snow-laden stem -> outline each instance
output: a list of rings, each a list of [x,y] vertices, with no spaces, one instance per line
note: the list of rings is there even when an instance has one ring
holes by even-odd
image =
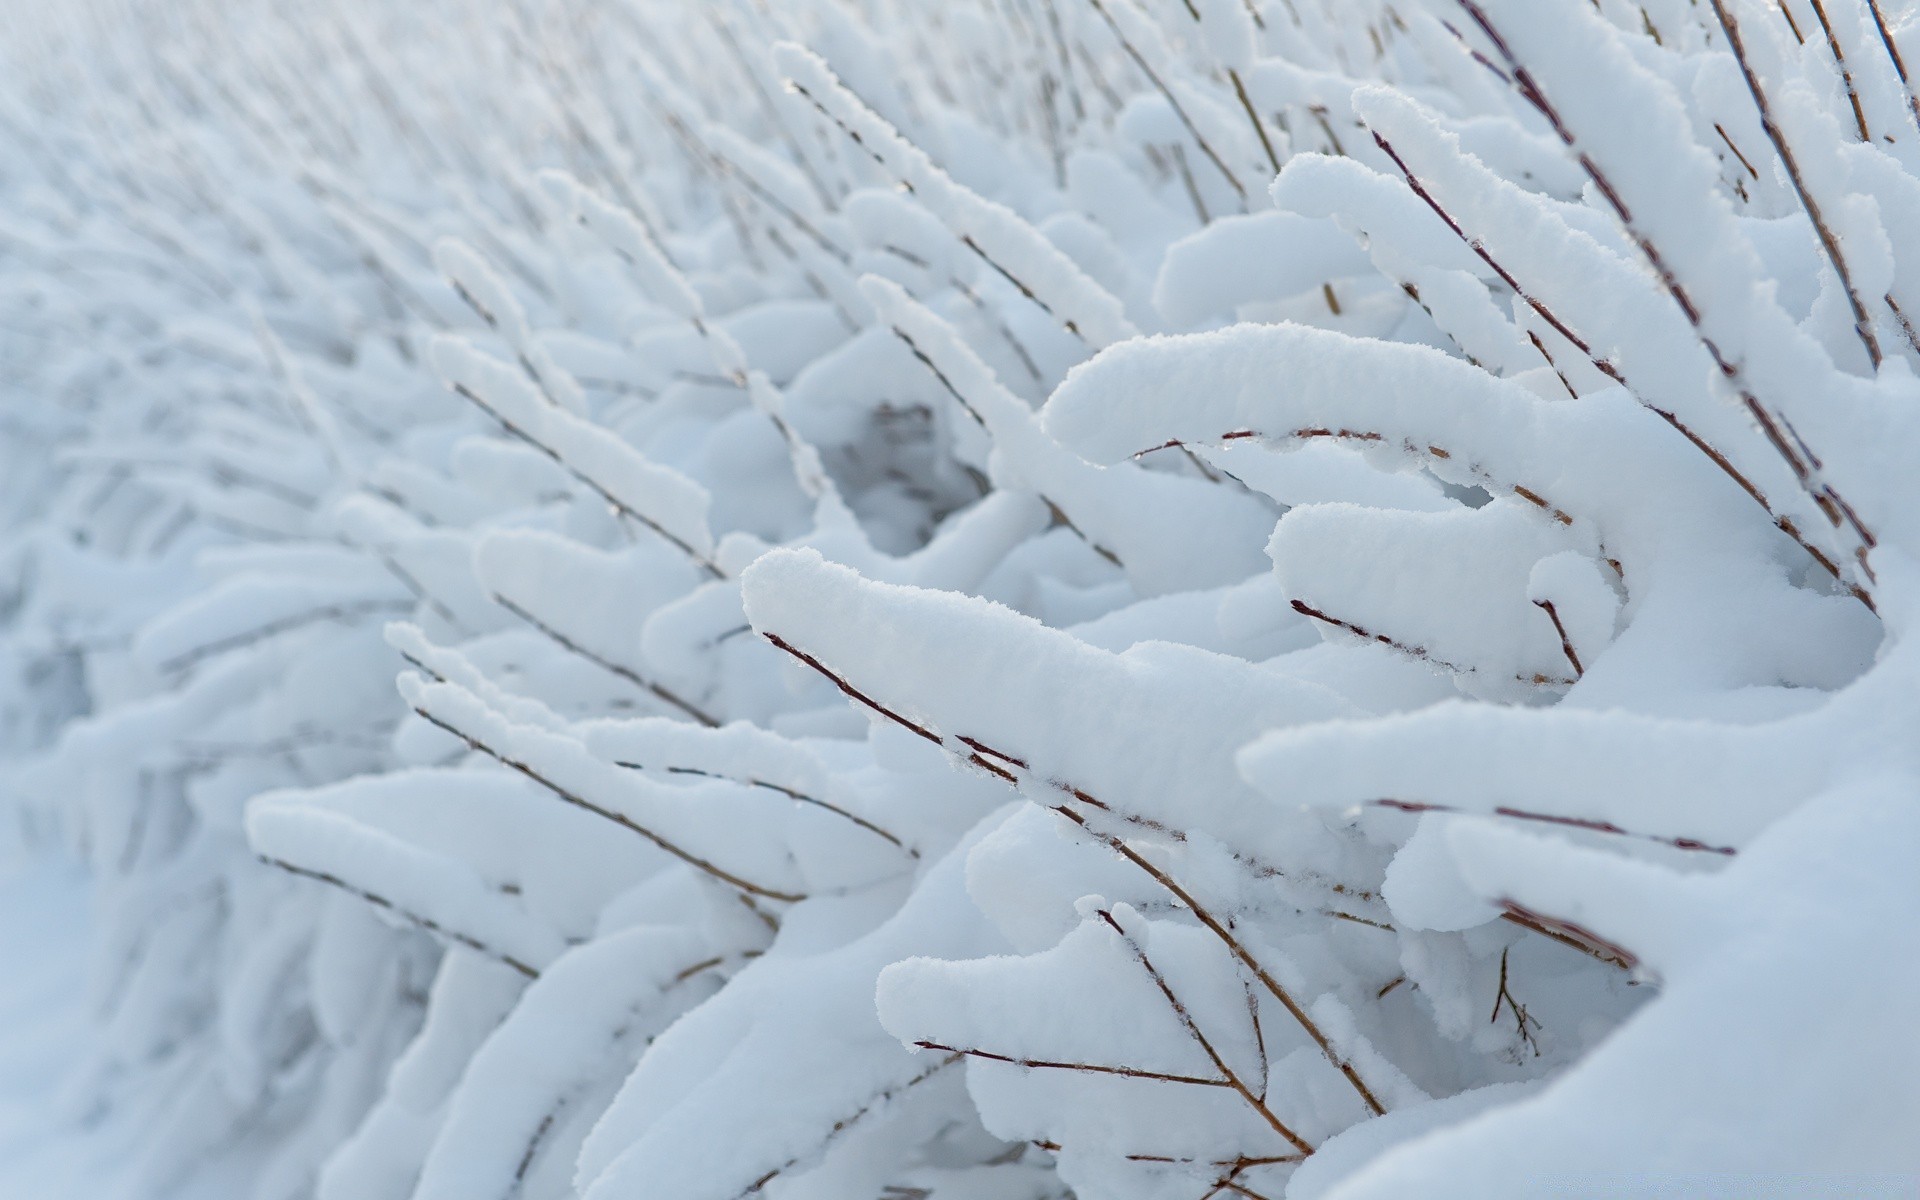
[[[753,899],[794,902],[804,899],[804,895],[761,886],[738,876],[663,837],[629,817],[574,793],[503,750],[493,746],[423,708],[416,708],[416,715],[505,766],[521,774],[566,803],[584,810],[633,832],[665,852],[740,892],[761,919],[772,926],[776,920],[753,904]]]
[[[399,905],[385,897],[347,882],[332,874],[300,866],[268,856],[260,856],[260,861],[289,874],[319,882],[340,890],[419,928],[468,948],[490,959],[502,963],[530,979],[537,978],[540,971],[509,954],[493,947],[469,933],[449,928],[440,922]]]
[[[1096,831],[1088,817],[1063,800],[1048,805],[1149,877],[1185,907],[1237,958],[1287,1011],[1375,1114],[1386,1111],[1353,1064],[1341,1055],[1304,1007],[1201,900],[1121,837]],[[969,737],[956,735],[951,746],[943,735],[873,700],[815,658],[772,632],[763,633],[771,643],[820,673],[858,703],[942,749],[959,760],[1017,787],[1023,779],[1032,779],[1026,762]],[[1106,804],[1071,784],[1055,781],[1033,782],[1080,804],[1104,812],[1112,811]]]
[[[575,654],[639,688],[704,727],[718,728],[722,722],[662,684],[644,677],[630,667],[613,661],[585,647],[539,619],[523,607],[495,592],[492,600],[571,653]]]
[[[1809,189],[1807,181],[1791,146],[1776,122],[1768,93],[1752,64],[1737,21],[1723,0],[1708,0],[1738,64],[1762,125],[1780,160],[1798,200],[1812,222],[1823,251],[1834,270],[1846,294],[1853,316],[1855,332],[1875,369],[1880,366],[1883,355],[1868,314],[1839,241]],[[1851,77],[1847,78],[1847,91],[1853,95]],[[1790,456],[1790,449],[1781,445],[1782,456]],[[1819,19],[1826,24],[1823,10]]]
[[[1097,909],[1097,917],[1112,930],[1127,947],[1132,958],[1150,978],[1189,1036],[1214,1066],[1228,1086],[1282,1138],[1303,1154],[1311,1155],[1315,1148],[1281,1120],[1266,1103],[1266,1084],[1263,1076],[1258,1093],[1227,1063],[1213,1043],[1198,1026],[1191,1013],[1133,935],[1120,924],[1110,909]],[[1362,1086],[1361,1095],[1375,1111],[1379,1111],[1371,1095]],[[1357,1078],[1349,1078],[1357,1084]]]

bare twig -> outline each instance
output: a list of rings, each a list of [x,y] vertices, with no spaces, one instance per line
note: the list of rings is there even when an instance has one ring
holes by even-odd
[[[1629,950],[1607,940],[1575,923],[1534,911],[1510,899],[1497,901],[1507,919],[1551,939],[1629,971],[1636,970],[1641,960]]]
[[[1761,124],[1781,161],[1797,196],[1812,222],[1822,247],[1846,293],[1853,316],[1856,334],[1876,370],[1883,357],[1869,317],[1836,236],[1808,188],[1804,174],[1788,142],[1774,120],[1770,99],[1751,63],[1737,21],[1723,0],[1709,0],[1743,76],[1757,109]]]
[[[667,530],[651,517],[633,508],[595,480],[568,462],[555,450],[531,435],[463,384],[453,383],[450,389],[474,405],[500,425],[511,435],[543,454],[575,479],[595,492],[618,513],[639,522],[678,550],[698,567],[715,578],[726,578],[725,572],[705,555],[683,540]]]
[[[214,656],[268,639],[312,624],[329,621],[348,623],[368,616],[403,613],[412,610],[413,601],[370,600],[323,606],[264,623],[246,632],[207,642],[157,665],[162,673],[172,673]]]
[[[1870,610],[1875,608],[1870,592],[1845,578],[1838,563],[1812,543],[1790,516],[1780,514],[1759,487],[1720,451],[1670,411],[1649,402],[1614,363],[1600,355],[1491,256],[1480,239],[1470,236],[1423,184],[1385,138],[1375,132],[1375,142],[1394,161],[1409,186],[1478,257],[1527,304],[1584,355],[1596,369],[1621,386],[1693,444],[1767,512],[1773,523]],[[1816,484],[1801,452],[1782,435],[1782,424],[1740,379],[1741,372],[1701,330],[1700,314],[1649,240],[1636,234],[1636,239],[1723,375],[1736,383],[1742,403],[1795,475],[1796,480],[1833,525],[1841,525],[1844,505],[1828,485]],[[1520,90],[1555,123],[1563,140],[1571,146],[1572,137],[1528,76]],[[1610,182],[1601,188],[1625,222],[1631,219]],[[1604,178],[1589,156],[1580,154],[1580,163],[1597,181]],[[1866,545],[1873,535],[1854,522]],[[1479,9],[1471,0],[1457,0],[1472,13]],[[1505,47],[1496,33],[1488,32],[1498,46]],[[1516,61],[1516,81],[1521,70]]]
[[[261,855],[261,861],[291,874],[325,883],[355,896],[433,934],[450,940],[506,965],[530,979],[539,977],[539,970],[506,953],[488,945],[471,935],[447,928],[433,919],[406,909],[387,898],[349,883],[329,873],[298,866],[274,857]]]
[[[1049,1069],[1108,1075],[1139,1080],[1196,1086],[1224,1088],[1233,1086],[1225,1079],[1151,1071],[1131,1067],[1047,1060],[1011,1056],[981,1049],[956,1047],[922,1039],[912,1043],[922,1049],[939,1051],[1031,1069]]]
[[[624,815],[570,791],[533,768],[423,709],[415,708],[419,716],[471,747],[528,778],[565,802],[597,815],[637,834],[672,856],[749,895],[772,900],[794,902],[805,898],[804,894],[785,892],[755,884],[681,847]],[[762,919],[771,923],[771,919],[762,914]]]
[[[751,777],[737,777],[686,766],[665,765],[657,768],[671,774],[688,775],[725,780],[772,791],[798,802],[819,808],[842,818],[894,845],[910,858],[921,858],[920,851],[883,827],[864,817],[841,806],[780,784]],[[625,768],[644,771],[652,768],[645,764],[618,760],[615,765]]]
[[[1297,612],[1314,620],[1342,630],[1363,640],[1386,646],[1400,653],[1457,675],[1475,675],[1480,670],[1476,667],[1458,664],[1439,658],[1423,647],[1403,642],[1384,634],[1376,633],[1366,628],[1313,607],[1296,597],[1290,601],[1291,607]],[[1534,685],[1569,686],[1575,681],[1536,673],[1528,675],[1515,675],[1517,681]]]
[[[1109,814],[1114,810],[1081,789],[1048,779],[1046,785],[1067,799],[1049,806],[1147,875],[1189,909],[1202,924],[1230,950],[1272,996],[1279,1001],[1376,1115],[1385,1110],[1354,1068],[1337,1050],[1305,1009],[1209,908],[1163,869],[1144,856],[1125,839],[1093,829],[1087,817],[1074,809],[1069,800]],[[875,701],[815,658],[774,633],[762,631],[770,642],[827,677],[845,694],[877,714],[926,739],[956,758],[1018,787],[1022,771],[1032,778],[1030,767],[1024,760],[997,750],[974,738],[956,738],[951,745],[942,735]]]
[[[1859,93],[1850,67],[1827,12],[1824,0],[1808,0],[1823,31],[1829,52],[1840,75],[1851,106],[1858,138],[1863,142],[1871,142],[1871,138]]]
[[[1737,848],[1709,843],[1691,837],[1662,835],[1629,830],[1610,821],[1537,812],[1504,805],[1490,809],[1490,814],[1517,820],[1545,823],[1624,838],[1656,843],[1683,850],[1731,857],[1737,854]],[[1443,804],[1384,798],[1370,802],[1375,806],[1413,813],[1435,812],[1457,814],[1479,815],[1479,811]]]
[[[1195,125],[1186,110],[1165,81],[1153,70],[1137,47],[1128,39],[1102,0],[1087,0],[1107,25],[1125,52],[1167,102],[1177,118],[1201,151],[1213,164],[1239,198],[1244,210],[1248,197],[1247,189]]]
[[[1535,1057],[1540,1056],[1540,1050],[1533,1033],[1540,1023],[1529,1015],[1527,1008],[1514,997],[1509,987],[1509,957],[1511,946],[1502,949],[1495,1003],[1489,1019],[1490,1024],[1496,1022],[1503,1007],[1510,1008],[1515,1018],[1518,1036],[1526,1047],[1532,1049]]]
[[[1916,96],[1902,55],[1890,31],[1878,0],[1864,0],[1872,17],[1882,45],[1894,67],[1908,99],[1908,107],[1917,129],[1920,129],[1920,96]]]
[[[1554,603],[1550,600],[1537,600],[1532,602],[1547,615],[1559,638],[1562,652],[1572,666],[1576,680],[1584,676],[1583,665]]]
[[[541,620],[513,601],[496,592],[490,598],[533,627],[558,645],[641,689],[705,727],[716,728],[721,724],[719,720],[659,683],[646,679],[630,668],[615,662],[585,647]]]
[[[899,1084],[879,1091],[867,1103],[835,1122],[823,1140],[804,1154],[794,1156],[779,1166],[768,1171],[735,1196],[732,1200],[741,1200],[761,1192],[764,1187],[786,1171],[819,1153],[822,1147],[835,1141],[848,1130],[891,1101],[898,1095],[923,1083],[962,1060],[963,1056],[955,1052],[919,1074]]]
[[[1200,1048],[1228,1085],[1280,1136],[1303,1154],[1313,1154],[1314,1147],[1278,1118],[1261,1097],[1257,1095],[1232,1068],[1200,1028],[1190,1012],[1132,934],[1121,926],[1109,909],[1099,909],[1097,916],[1125,942],[1135,960],[1150,977],[1189,1036]]]

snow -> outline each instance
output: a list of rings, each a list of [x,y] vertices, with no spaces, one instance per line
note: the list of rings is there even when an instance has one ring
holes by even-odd
[[[0,901],[0,1197],[222,1200],[745,1200],[1161,1200],[1897,1194],[1918,1178],[1911,954],[1920,771],[1920,297],[1920,108],[1904,66],[1920,16],[1908,0],[1288,0],[478,4],[73,1],[0,15],[0,826],[21,836]]]
[[[0,871],[0,954],[9,965],[0,992],[0,1194],[31,1200],[61,1200],[81,1196],[115,1200],[228,1200],[246,1177],[231,1161],[205,1164],[189,1178],[168,1181],[159,1193],[135,1153],[142,1113],[135,1111],[86,1112],[75,1086],[75,1065],[85,1059],[93,1025],[86,1003],[88,934],[93,922],[86,875],[76,864],[36,853],[30,858],[15,847]]]
[[[1673,943],[1661,1003],[1642,1012],[1578,1067],[1535,1094],[1490,1108],[1442,1137],[1406,1141],[1353,1175],[1337,1193],[1358,1200],[1402,1195],[1436,1177],[1455,1179],[1474,1196],[1533,1198],[1547,1179],[1606,1181],[1656,1194],[1730,1194],[1796,1197],[1900,1195],[1920,1171],[1915,1145],[1906,1136],[1916,1044],[1876,996],[1880,987],[1914,987],[1911,962],[1877,966],[1867,989],[1849,973],[1873,954],[1870,945],[1909,919],[1917,896],[1897,865],[1911,853],[1920,827],[1899,788],[1865,786],[1836,795],[1781,822],[1722,876],[1685,888],[1687,902],[1644,914],[1639,930]],[[1631,1105],[1608,1104],[1645,1062],[1664,1059],[1693,1064],[1669,1089]],[[1823,1105],[1803,1107],[1774,1084],[1782,1077],[1827,1079]],[[1770,981],[1768,1003],[1752,1004],[1756,969]],[[1845,1076],[1829,1075],[1824,1063],[1852,1063]],[[1768,920],[1753,921],[1754,904],[1765,904]],[[1568,1112],[1590,1114],[1575,1127]]]

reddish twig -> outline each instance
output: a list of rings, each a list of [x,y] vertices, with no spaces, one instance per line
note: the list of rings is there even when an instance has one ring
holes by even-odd
[[[1584,676],[1584,668],[1554,603],[1550,600],[1535,600],[1534,605],[1546,613],[1559,638],[1562,651],[1572,667],[1577,680]]]
[[[1632,972],[1641,964],[1637,955],[1575,923],[1536,912],[1510,899],[1503,899],[1497,902],[1509,920],[1584,953]]]
[[[670,855],[749,895],[779,901],[796,902],[805,898],[805,894],[784,892],[759,885],[736,875],[670,841],[626,816],[570,791],[523,762],[488,744],[421,708],[414,711],[424,719],[478,751],[536,783],[563,801],[608,820],[639,835]],[[761,914],[762,919],[771,923],[771,918]]]
[[[1882,354],[1868,315],[1836,237],[1807,186],[1804,174],[1785,137],[1774,120],[1770,99],[1752,66],[1737,21],[1722,0],[1709,0],[1757,108],[1761,124],[1783,165],[1793,189],[1812,222],[1822,247],[1846,293],[1854,320],[1856,333],[1874,367],[1880,367]]]
[[[717,728],[722,722],[659,683],[644,678],[630,668],[615,662],[581,645],[533,615],[524,608],[496,592],[491,595],[493,600],[563,648],[640,688],[705,727]]]
[[[1255,1094],[1231,1067],[1200,1028],[1190,1012],[1135,938],[1120,925],[1108,909],[1099,909],[1097,915],[1127,946],[1135,960],[1150,977],[1191,1039],[1196,1043],[1232,1089],[1280,1136],[1303,1154],[1313,1154],[1314,1147],[1278,1118],[1261,1098]]]
[[[472,935],[448,928],[433,919],[406,909],[389,899],[347,882],[329,873],[299,866],[271,856],[260,855],[262,862],[297,876],[317,881],[339,889],[435,935],[457,943],[511,968],[530,979],[538,977],[540,973],[537,969],[483,942]]]
[[[1232,1085],[1225,1079],[1150,1071],[1129,1067],[1015,1057],[981,1049],[956,1047],[922,1039],[912,1043],[918,1048],[939,1051],[1031,1069],[1051,1069],[1117,1076],[1132,1079],[1196,1086],[1226,1088]]]
[[[1682,850],[1732,857],[1738,853],[1735,847],[1711,844],[1691,837],[1653,834],[1629,830],[1609,821],[1545,813],[1500,805],[1483,814],[1478,811],[1442,804],[1384,798],[1372,801],[1371,805],[1412,813],[1434,812],[1460,815],[1492,815],[1518,820],[1551,824],[1619,837],[1656,843]]]

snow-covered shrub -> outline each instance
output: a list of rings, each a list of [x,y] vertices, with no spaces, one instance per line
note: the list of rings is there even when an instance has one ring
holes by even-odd
[[[100,1047],[78,1094],[137,1113],[158,1187],[210,1155],[265,1154],[258,1194],[359,1198],[1513,1196],[1602,1189],[1627,1172],[1733,1172],[1771,1183],[1914,1170],[1916,1048],[1894,999],[1915,983],[1899,935],[1919,905],[1912,724],[1920,343],[1903,255],[1920,254],[1920,114],[1900,48],[1909,16],[1879,1],[1027,0],[490,6],[439,1],[292,15],[244,3],[40,16],[0,97],[6,475],[0,750],[22,823],[82,847],[102,891]]]

